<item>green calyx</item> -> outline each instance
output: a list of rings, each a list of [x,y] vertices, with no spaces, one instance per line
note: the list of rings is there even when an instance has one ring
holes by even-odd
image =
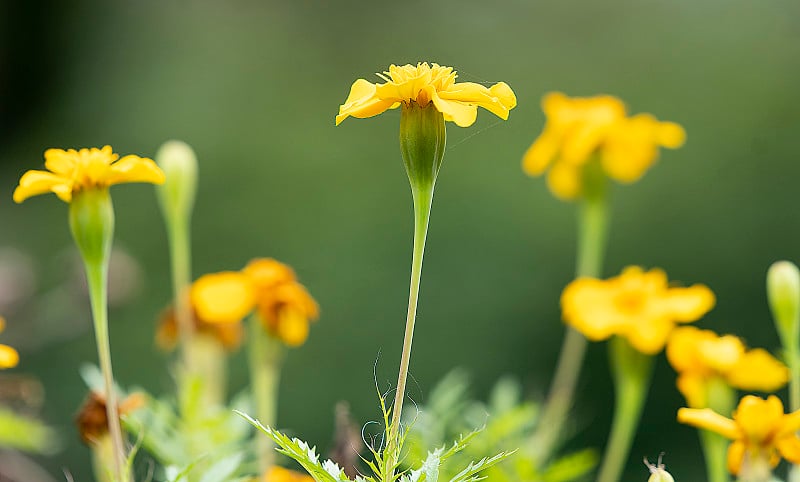
[[[87,265],[99,265],[105,262],[109,257],[113,240],[114,224],[114,213],[111,198],[107,188],[85,190],[74,193],[70,204],[69,217],[69,223],[74,240],[84,260]]]
[[[420,192],[432,192],[444,155],[446,140],[446,132],[443,114],[437,110],[431,102],[423,108],[415,102],[402,104],[400,128],[400,146],[405,167],[415,196]]]
[[[157,191],[162,210],[169,222],[186,222],[191,215],[195,199],[197,183],[197,160],[194,152],[189,145],[181,141],[172,140],[162,145],[156,155],[156,162],[163,171],[166,177],[164,184],[156,186]]]

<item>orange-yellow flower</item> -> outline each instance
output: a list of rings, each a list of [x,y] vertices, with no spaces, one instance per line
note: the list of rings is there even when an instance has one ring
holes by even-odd
[[[104,437],[108,435],[109,430],[109,426],[107,414],[107,405],[105,397],[101,393],[91,390],[75,418],[75,422],[80,436],[83,442],[88,445],[97,444]],[[120,415],[125,415],[134,411],[144,406],[146,402],[146,397],[141,393],[136,392],[131,394],[118,404],[117,410]]]
[[[657,268],[646,272],[637,266],[626,267],[619,276],[604,280],[589,278],[579,278],[569,284],[562,293],[561,300],[562,314],[564,321],[593,341],[603,340],[615,335],[624,337],[637,350],[646,354],[655,354],[663,348],[676,323],[688,323],[698,320],[714,306],[715,297],[709,288],[699,284],[686,288],[670,287],[665,273]]]
[[[318,318],[319,310],[315,301],[302,284],[299,283],[290,267],[273,259],[254,259],[240,272],[224,272],[203,276],[194,283],[191,290],[191,300],[198,317],[210,323],[238,323],[255,309],[265,328],[270,334],[289,346],[298,346],[303,344],[308,336],[310,322]]]
[[[788,382],[789,372],[786,366],[763,349],[746,349],[744,344],[738,337],[731,335],[720,336],[709,330],[703,330],[693,327],[682,327],[675,330],[669,339],[666,350],[667,358],[678,373],[677,386],[686,399],[689,406],[697,408],[705,407],[707,387],[711,380],[718,377],[734,388],[750,391],[772,392],[781,388]]]
[[[784,415],[784,408],[780,399],[773,395],[765,400],[757,396],[747,395],[741,399],[737,408],[733,414],[733,419],[729,419],[709,409],[680,408],[678,412],[678,421],[690,425],[715,432],[733,440],[728,450],[728,468],[731,473],[736,475],[749,464],[767,463],[774,468],[779,462],[781,457],[795,464],[800,463],[800,440],[796,433],[800,428],[800,410]]]
[[[681,126],[672,122],[661,122],[649,114],[640,114],[628,117],[624,103],[618,98],[606,95],[583,98],[571,98],[559,92],[546,94],[541,104],[548,120],[543,131],[526,152],[523,159],[523,168],[530,176],[539,176],[549,168],[547,182],[551,191],[561,199],[570,200],[581,196],[583,188],[583,169],[593,159],[598,159],[606,175],[620,182],[629,183],[637,181],[658,158],[658,147],[679,148],[685,140],[685,132]]]
[[[191,320],[193,329],[196,333],[206,335],[214,339],[223,347],[229,351],[234,351],[240,346],[243,338],[243,327],[241,323],[227,323],[211,322],[199,317],[196,309],[192,306]],[[171,351],[176,347],[179,340],[179,330],[174,308],[170,306],[161,316],[156,334],[156,342],[159,347],[167,351]]]
[[[101,149],[94,148],[72,149],[48,149],[44,154],[47,171],[29,170],[22,177],[13,195],[14,201],[19,203],[32,196],[52,192],[65,202],[71,202],[74,193],[88,189],[103,189],[114,184],[136,182],[159,184],[164,182],[165,176],[159,167],[150,159],[132,155],[125,156],[120,159],[118,154],[113,153],[111,146],[105,146]]]
[[[0,344],[0,369],[14,368],[18,364],[19,360],[19,355],[17,351],[13,348],[4,344]],[[5,319],[0,316],[0,332],[4,331],[5,325]]]
[[[314,482],[314,480],[311,476],[277,466],[273,466],[265,472],[263,476],[263,482]]]
[[[368,118],[397,107],[404,103],[418,103],[422,108],[432,102],[435,108],[443,114],[445,120],[454,122],[461,127],[467,127],[475,122],[477,115],[477,107],[483,107],[504,120],[508,119],[509,111],[516,106],[516,97],[510,87],[504,82],[497,83],[488,88],[480,84],[469,82],[456,83],[457,74],[452,68],[424,62],[416,65],[407,64],[402,66],[392,65],[382,74],[376,74],[386,82],[374,84],[364,79],[356,80],[345,103],[341,105],[336,120],[336,126],[349,116],[360,118]]]

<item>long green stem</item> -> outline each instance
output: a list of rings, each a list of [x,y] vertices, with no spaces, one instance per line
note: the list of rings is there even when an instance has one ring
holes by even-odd
[[[190,302],[187,291],[191,281],[191,248],[189,227],[186,221],[174,216],[168,223],[168,232],[171,266],[175,314],[179,335],[181,354],[184,365],[183,369],[191,373],[195,373],[191,365],[192,361],[190,340],[194,332]]]
[[[615,336],[609,342],[609,348],[611,363],[611,368],[615,384],[615,408],[611,431],[598,477],[597,482],[618,482],[624,468],[639,423],[649,387],[653,363],[653,357],[639,352],[628,344],[625,339]]]
[[[572,402],[587,346],[587,340],[580,332],[568,326],[559,357],[553,381],[540,418],[541,422],[533,440],[533,450],[537,458],[541,461],[547,460],[555,449],[568,413],[572,406]],[[600,277],[602,273],[602,266],[607,237],[608,213],[605,196],[600,192],[582,199],[578,219],[578,237],[576,271],[576,277]]]
[[[716,433],[705,430],[699,430],[700,438],[706,464],[708,482],[730,482],[727,466],[727,450],[729,442],[726,438]],[[706,382],[704,407],[707,407],[724,416],[730,417],[736,402],[736,393],[721,377],[713,377]]]
[[[284,349],[280,342],[267,334],[256,315],[250,317],[249,324],[248,352],[251,381],[251,389],[257,418],[263,425],[275,428],[277,413],[278,391],[284,356]],[[265,472],[274,464],[275,454],[274,445],[268,437],[258,437],[257,454],[261,473]]]
[[[397,461],[397,452],[400,441],[400,423],[405,394],[416,315],[421,274],[425,244],[430,216],[431,205],[433,196],[433,186],[427,189],[414,190],[414,238],[409,298],[402,353],[395,398],[392,410],[392,420],[388,432],[387,451],[389,463],[388,467],[393,467]]]
[[[108,328],[107,299],[107,260],[99,262],[86,262],[85,267],[93,317],[98,356],[101,371],[103,375],[106,405],[106,410],[113,454],[115,481],[124,482],[128,480],[127,473],[125,469],[125,453],[118,411],[118,404],[114,384]]]

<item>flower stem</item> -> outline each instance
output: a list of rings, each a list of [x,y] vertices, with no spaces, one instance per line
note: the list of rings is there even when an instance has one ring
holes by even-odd
[[[168,221],[168,232],[173,290],[174,304],[184,370],[190,374],[194,372],[192,365],[191,347],[190,340],[194,332],[190,302],[188,295],[188,289],[191,279],[191,249],[189,227],[186,221],[178,218],[174,218]]]
[[[556,370],[540,419],[541,421],[534,437],[532,445],[536,458],[541,462],[546,461],[555,450],[560,437],[563,433],[563,427],[568,413],[572,406],[572,402],[587,346],[587,339],[573,327],[567,327]],[[576,277],[599,277],[602,273],[602,264],[606,246],[608,218],[607,202],[602,188],[598,188],[582,200],[578,216],[578,239],[576,269]]]
[[[254,314],[249,320],[248,352],[251,381],[251,389],[257,418],[263,425],[274,428],[276,424],[279,381],[284,357],[284,349],[280,342],[268,334],[263,327],[261,320]],[[274,445],[268,437],[258,437],[257,456],[261,473],[266,472],[274,463],[275,456]]]
[[[125,468],[125,453],[119,417],[117,399],[114,384],[108,328],[107,305],[107,260],[99,262],[93,262],[86,260],[85,267],[93,317],[98,356],[101,371],[103,375],[106,405],[106,411],[113,455],[113,466],[114,480],[122,482],[129,480]]]
[[[597,482],[615,482],[619,481],[631,447],[639,422],[650,383],[653,363],[653,357],[639,352],[629,345],[627,341],[619,336],[614,336],[609,342],[609,348],[612,373],[615,383],[615,409],[611,432],[598,477]]]
[[[401,360],[394,403],[392,407],[392,418],[388,433],[387,450],[390,473],[399,458],[400,440],[402,436],[400,432],[400,423],[406,387],[416,315],[423,258],[433,195],[433,186],[426,188],[412,189],[414,201],[414,238],[411,275],[407,315]]]
[[[727,450],[729,442],[726,438],[716,433],[706,430],[700,430],[699,432],[706,465],[708,482],[730,482],[727,466]],[[736,392],[720,377],[714,377],[709,380],[706,387],[706,401],[705,406],[724,416],[731,416],[735,405]]]

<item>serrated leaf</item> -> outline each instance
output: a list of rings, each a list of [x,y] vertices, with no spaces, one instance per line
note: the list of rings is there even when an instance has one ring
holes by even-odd
[[[450,482],[472,482],[484,479],[484,477],[477,475],[481,471],[493,466],[507,458],[517,451],[512,451],[510,452],[502,452],[491,457],[485,457],[476,462],[470,462],[469,465],[453,477]]]

